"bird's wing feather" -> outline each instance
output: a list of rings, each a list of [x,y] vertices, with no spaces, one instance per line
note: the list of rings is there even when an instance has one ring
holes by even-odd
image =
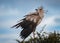
[[[37,12],[33,12],[35,13],[28,13],[30,14],[23,16],[25,17],[30,16],[37,15]]]
[[[31,21],[36,22],[39,17],[39,15],[35,13],[28,15],[25,16],[26,20],[27,20]]]

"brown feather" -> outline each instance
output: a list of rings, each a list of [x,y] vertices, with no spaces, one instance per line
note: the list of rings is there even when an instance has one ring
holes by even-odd
[[[25,39],[27,37],[33,32],[33,30],[35,30],[36,29],[36,23],[33,23],[34,22],[28,21],[28,23],[26,22],[27,25],[24,25],[25,26],[24,29],[21,31],[21,37]],[[29,23],[29,24],[28,24]]]

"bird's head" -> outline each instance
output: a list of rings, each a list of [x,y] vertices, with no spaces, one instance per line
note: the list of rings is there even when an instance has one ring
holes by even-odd
[[[44,15],[44,11],[42,6],[40,7],[37,9],[36,8],[36,13],[37,11],[42,18]]]
[[[45,14],[44,13],[43,7],[42,6],[37,9],[35,10],[41,15]]]
[[[42,6],[37,9],[34,9],[39,13],[44,13],[43,7]]]
[[[39,13],[44,13],[42,14],[46,13],[47,15],[48,10],[44,10],[42,5],[41,7],[37,8],[39,9],[34,9]]]

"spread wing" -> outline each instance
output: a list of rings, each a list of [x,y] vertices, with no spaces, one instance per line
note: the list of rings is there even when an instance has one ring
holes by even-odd
[[[16,27],[16,28],[20,27],[21,27],[21,26],[26,24],[25,22],[28,21],[34,22],[34,23],[38,24],[38,23],[40,19],[40,18],[39,14],[33,13],[31,14],[23,16],[26,17],[20,20],[22,21],[18,23],[11,28]],[[27,23],[27,25],[28,24],[30,23]],[[23,28],[24,27],[22,27],[22,28]]]
[[[33,31],[35,31],[37,25],[41,22],[43,15],[42,11],[43,13],[42,9],[43,10],[42,8],[38,9],[35,11],[37,12],[31,13],[28,15],[23,16],[26,18],[21,19],[23,20],[12,27],[12,28],[15,27],[17,28],[20,27],[23,29],[20,34],[23,39],[24,37],[24,39],[30,35]]]
[[[22,30],[20,34],[22,38],[24,38],[28,37],[31,33],[31,32],[35,31],[37,24],[40,19],[39,15],[34,13],[35,14],[26,15],[25,18],[21,19],[23,20],[17,24],[12,27],[14,27],[19,28],[17,27],[22,27],[23,30]]]

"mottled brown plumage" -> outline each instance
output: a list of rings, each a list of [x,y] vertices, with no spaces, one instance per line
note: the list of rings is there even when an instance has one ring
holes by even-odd
[[[21,19],[23,20],[12,27],[13,28],[14,27],[19,28],[17,27],[22,27],[23,30],[22,30],[20,34],[23,39],[24,37],[24,39],[30,35],[34,30],[35,32],[36,27],[41,21],[44,16],[43,14],[44,12],[42,7],[39,8],[35,11],[37,12],[31,13],[30,14],[23,16],[26,18]]]

